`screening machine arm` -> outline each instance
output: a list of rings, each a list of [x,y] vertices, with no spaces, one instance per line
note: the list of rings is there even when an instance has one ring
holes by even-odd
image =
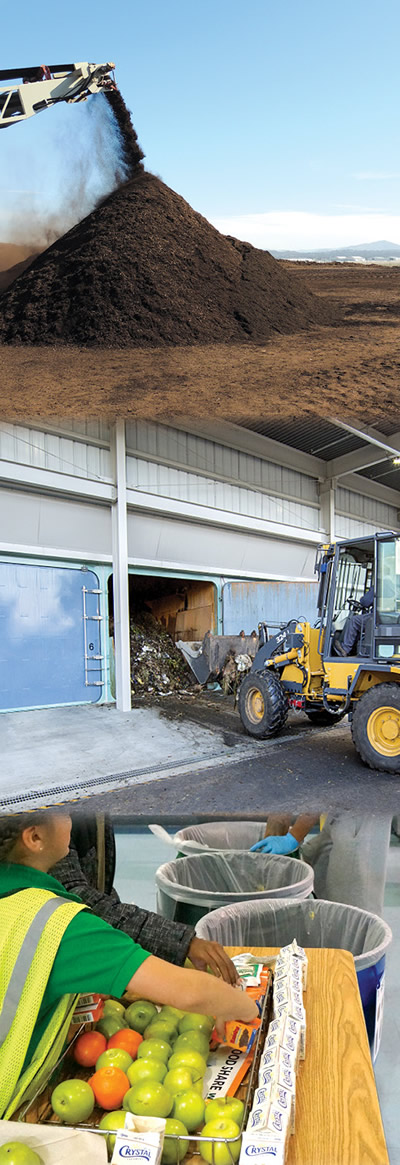
[[[0,129],[22,121],[45,109],[62,101],[70,103],[86,100],[89,95],[116,88],[113,72],[114,63],[98,64],[81,62],[73,64],[38,66],[0,71]]]

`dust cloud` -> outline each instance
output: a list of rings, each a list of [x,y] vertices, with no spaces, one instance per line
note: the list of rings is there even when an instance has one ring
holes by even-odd
[[[18,201],[8,214],[6,225],[2,229],[2,242],[16,244],[34,254],[43,251],[83,219],[109,195],[131,177],[134,168],[144,156],[139,144],[127,109],[120,93],[116,91],[91,96],[87,101],[73,107],[65,107],[59,112],[57,134],[50,138],[49,160],[46,172],[39,175],[34,157],[27,160],[26,167],[36,180],[29,182],[41,189],[39,194],[27,191],[22,206]]]

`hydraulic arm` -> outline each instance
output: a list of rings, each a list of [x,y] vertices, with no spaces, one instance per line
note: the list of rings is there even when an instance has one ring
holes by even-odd
[[[96,64],[82,62],[73,64],[38,66],[0,71],[0,129],[24,120],[61,101],[74,102],[85,100],[91,94],[116,87],[113,74],[114,63]]]

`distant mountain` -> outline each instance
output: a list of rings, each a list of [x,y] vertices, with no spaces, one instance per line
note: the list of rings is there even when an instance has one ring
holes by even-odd
[[[335,262],[380,261],[400,260],[400,245],[384,240],[375,242],[332,249],[325,249],[301,251],[287,250],[270,250],[271,254],[276,258],[282,259],[303,260],[326,262]]]

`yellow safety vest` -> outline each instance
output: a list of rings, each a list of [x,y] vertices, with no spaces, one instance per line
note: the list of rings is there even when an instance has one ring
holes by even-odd
[[[27,888],[0,899],[0,1118],[8,1119],[23,1102],[28,1101],[41,1091],[63,1050],[78,995],[64,995],[59,1001],[35,1050],[31,1063],[23,1070],[26,1057],[55,958],[64,934],[70,922],[86,906],[58,896],[50,891],[38,888]]]

